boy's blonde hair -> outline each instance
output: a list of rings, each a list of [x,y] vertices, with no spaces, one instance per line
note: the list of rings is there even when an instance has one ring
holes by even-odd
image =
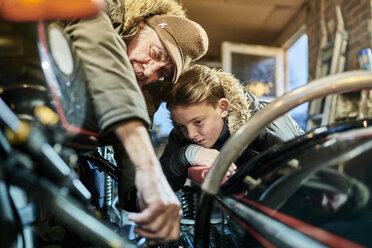
[[[172,109],[172,107],[178,106],[182,106],[201,103],[205,101],[212,106],[216,108],[219,99],[225,97],[223,89],[219,82],[218,78],[215,74],[215,70],[211,70],[211,69],[205,66],[199,65],[194,65],[187,69],[183,72],[178,80],[172,87],[169,93],[167,101],[167,105],[168,109]]]
[[[184,71],[180,76],[178,80],[169,91],[167,99],[167,107],[170,111],[172,107],[181,106],[185,106],[205,102],[216,108],[218,101],[222,98],[226,98],[230,103],[230,108],[229,112],[234,114],[228,116],[230,133],[235,133],[235,131],[251,117],[251,111],[249,111],[249,106],[252,102],[248,102],[250,98],[247,97],[246,92],[238,79],[233,76],[232,74],[213,69],[203,65],[193,65]]]

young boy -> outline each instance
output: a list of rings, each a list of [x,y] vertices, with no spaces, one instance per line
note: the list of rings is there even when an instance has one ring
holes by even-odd
[[[160,159],[165,174],[174,191],[180,190],[185,183],[187,176],[187,171],[190,166],[211,166],[218,155],[220,149],[229,136],[233,134],[256,112],[267,104],[258,100],[256,96],[244,89],[239,80],[229,73],[214,70],[202,65],[194,65],[184,72],[170,90],[167,100],[167,107],[170,111],[174,127],[169,136],[168,143]],[[304,133],[289,115],[285,115],[276,120],[263,130],[253,143],[248,146],[236,162],[231,165],[227,173],[227,177],[233,175],[238,167],[256,155],[277,143],[289,140]]]

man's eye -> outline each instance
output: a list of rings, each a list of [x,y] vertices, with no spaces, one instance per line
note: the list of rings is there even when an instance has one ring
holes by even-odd
[[[162,56],[162,53],[158,50],[154,48],[152,49],[151,50],[151,57],[155,60],[160,61]]]
[[[163,78],[163,81],[168,75],[168,71],[164,68],[160,68],[157,73],[158,73],[159,80],[161,78]]]

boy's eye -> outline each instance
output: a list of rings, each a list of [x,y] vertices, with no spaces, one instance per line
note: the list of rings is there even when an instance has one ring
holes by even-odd
[[[193,123],[196,125],[201,125],[202,121],[201,120],[197,120]]]

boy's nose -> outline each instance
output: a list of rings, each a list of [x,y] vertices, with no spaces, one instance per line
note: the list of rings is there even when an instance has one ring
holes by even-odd
[[[197,131],[191,128],[188,129],[188,134],[190,139],[195,139],[198,135]]]

